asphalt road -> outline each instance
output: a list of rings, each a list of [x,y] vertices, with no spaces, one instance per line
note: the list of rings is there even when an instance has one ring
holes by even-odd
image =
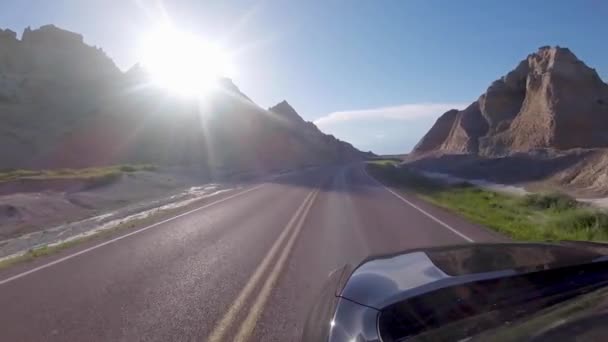
[[[0,272],[0,341],[246,341],[293,341],[299,338],[307,311],[328,274],[348,262],[355,264],[371,254],[386,253],[417,247],[495,241],[504,239],[497,235],[411,197],[395,194],[368,176],[360,164],[313,169],[288,175],[219,197],[198,210],[141,230],[124,231],[100,245],[99,241],[87,243],[66,251]]]

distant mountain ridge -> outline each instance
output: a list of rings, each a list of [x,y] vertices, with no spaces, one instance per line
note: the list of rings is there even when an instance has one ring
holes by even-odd
[[[316,149],[323,150],[331,155],[333,160],[341,161],[354,160],[362,158],[370,158],[376,156],[370,152],[361,152],[349,143],[336,138],[332,134],[323,134],[313,122],[305,121],[287,101],[284,100],[274,106],[269,108],[268,112],[272,114],[277,114],[279,119],[284,119],[285,124],[289,126],[294,136],[298,136],[304,139],[305,143],[310,145]]]
[[[353,147],[319,131],[314,124],[305,122],[286,101],[281,103],[267,111],[256,105],[229,79],[220,80],[217,89],[204,101],[176,97],[157,87],[151,86],[144,69],[136,65],[124,74],[102,50],[85,44],[82,35],[64,30],[49,24],[33,30],[27,27],[20,41],[11,30],[0,30],[0,143],[3,147],[0,152],[1,168],[39,168],[82,167],[127,162],[170,164],[199,165],[212,172],[259,171],[364,158],[366,155]]]

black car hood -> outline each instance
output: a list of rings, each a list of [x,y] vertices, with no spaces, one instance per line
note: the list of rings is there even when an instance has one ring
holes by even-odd
[[[605,260],[608,253],[608,247],[604,244],[568,242],[567,243],[509,244],[475,244],[414,250],[407,252],[367,259],[356,268],[340,292],[340,296],[363,305],[379,309],[396,301],[415,296],[441,288],[475,281],[505,277],[525,273]]]

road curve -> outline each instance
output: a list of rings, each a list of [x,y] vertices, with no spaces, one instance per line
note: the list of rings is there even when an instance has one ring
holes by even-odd
[[[387,253],[411,248],[470,242],[503,241],[502,237],[411,197],[394,193],[367,175],[360,163],[312,169],[287,175],[244,189],[242,194],[228,194],[216,203],[96,248],[99,242],[84,244],[56,255],[0,272],[0,340],[5,341],[248,341],[291,341],[299,338],[306,313],[329,272],[347,263],[355,264],[370,254]]]

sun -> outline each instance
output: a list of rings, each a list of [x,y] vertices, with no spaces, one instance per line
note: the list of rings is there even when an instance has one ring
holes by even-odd
[[[141,63],[150,75],[152,82],[157,85],[180,95],[191,96],[201,96],[212,90],[217,84],[217,80],[222,77],[231,77],[234,71],[229,54],[218,46],[209,41],[205,41],[194,35],[186,32],[182,32],[172,28],[158,29],[147,35],[143,41],[141,52]]]

